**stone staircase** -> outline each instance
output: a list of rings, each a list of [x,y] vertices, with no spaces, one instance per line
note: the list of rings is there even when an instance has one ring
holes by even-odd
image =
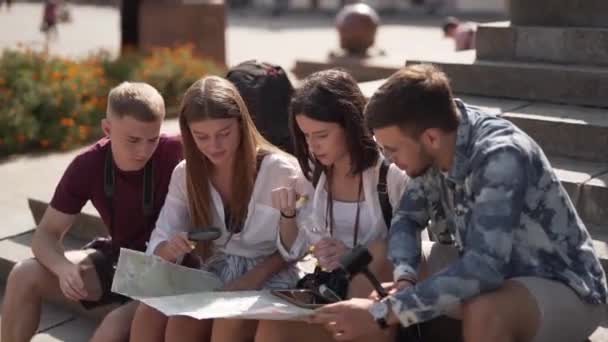
[[[3,284],[6,280],[10,271],[15,264],[23,260],[33,257],[31,246],[34,231],[33,229],[0,241],[0,280]],[[63,242],[66,250],[76,249],[80,248],[94,237],[107,235],[107,229],[98,216],[81,212],[78,216],[73,226],[64,238]],[[48,204],[46,202],[31,198],[28,202],[35,224],[38,225]]]
[[[424,61],[439,65],[450,77],[455,93],[475,98],[480,96],[489,101],[514,101],[515,107],[494,112],[511,121],[528,133],[544,149],[580,215],[587,225],[604,268],[608,269],[608,61],[608,2],[601,0],[510,0],[510,21],[479,25],[476,40],[477,50],[458,53],[447,60]],[[590,339],[594,341],[608,341],[608,318]],[[422,63],[423,61],[408,61],[407,65]]]
[[[33,257],[31,247],[34,231],[33,229],[12,237],[4,239],[0,241],[0,283],[5,283],[13,266],[19,262]],[[103,236],[107,236],[107,229],[99,217],[95,215],[81,212],[78,216],[71,230],[63,237],[63,244],[66,250],[72,250],[79,249],[95,237]],[[91,319],[94,321],[103,318],[112,308],[111,306],[94,308],[94,310],[85,310],[80,306],[66,299],[53,303],[55,307],[51,310],[59,310],[63,316],[67,316],[71,319]],[[46,202],[34,199],[29,199],[28,203],[36,225],[38,225],[48,205]],[[44,330],[44,323],[39,329]]]
[[[511,22],[502,22],[479,25],[477,37],[477,51],[467,51],[451,56],[449,60],[425,61],[439,65],[450,77],[454,91],[458,94],[511,99],[521,101],[519,107],[502,111],[498,114],[511,121],[524,130],[541,145],[549,157],[584,221],[588,224],[597,239],[604,242],[608,232],[597,227],[608,226],[608,7],[608,3],[601,0],[510,0]],[[423,61],[407,61],[409,66]]]

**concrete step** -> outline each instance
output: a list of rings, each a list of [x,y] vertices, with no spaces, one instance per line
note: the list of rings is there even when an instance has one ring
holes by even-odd
[[[603,226],[608,222],[608,208],[605,203],[608,203],[608,163],[589,162],[557,157],[550,157],[550,161],[563,185],[577,209],[580,216],[587,224],[591,224]]]
[[[362,61],[359,59],[340,59],[342,60],[329,61],[297,60],[292,70],[294,74],[298,79],[302,79],[315,72],[333,68],[341,68],[347,70],[358,82],[363,82],[386,78],[398,70],[400,66],[399,64],[392,64],[388,65],[367,61]]]
[[[608,28],[566,27],[515,26],[506,21],[479,25],[476,37],[476,44],[477,58],[485,60],[507,60],[532,61],[565,64],[598,65],[608,65]]]
[[[602,162],[608,162],[608,149],[604,148],[608,145],[608,112],[604,109],[575,106],[567,106],[543,103],[533,103],[516,109],[503,112],[501,116],[511,121],[533,138],[543,149],[546,154],[583,160]]]
[[[584,221],[591,224],[604,225],[608,220],[608,160],[605,146],[608,146],[608,117],[604,110],[572,106],[563,106],[544,103],[537,103],[499,98],[471,96],[456,94],[456,96],[462,98],[466,103],[480,107],[492,114],[502,116],[513,122],[534,138],[550,157],[551,163]],[[384,81],[362,82],[360,86],[366,97],[370,97]]]
[[[85,342],[90,341],[92,336],[100,321],[100,319],[90,319],[90,318],[77,315],[73,318],[63,323],[47,329],[41,330],[34,336],[31,342],[59,342],[63,341],[76,342]]]
[[[589,161],[608,162],[608,149],[602,148],[608,145],[608,110],[599,108],[576,106],[569,106],[538,102],[511,100],[502,98],[471,96],[455,94],[466,103],[480,107],[489,113],[501,116],[513,122],[535,140],[543,149],[549,155]],[[360,83],[361,88],[366,97],[370,97],[386,80],[375,81]]]
[[[74,313],[59,306],[45,303],[42,308],[41,318],[39,324],[38,328],[38,332],[43,333],[47,331],[50,331],[61,325],[66,324],[75,320],[75,316]],[[0,288],[0,306],[4,303],[5,289],[4,284]],[[36,337],[32,340],[36,341]],[[43,340],[37,340],[40,341],[45,341]]]
[[[108,230],[104,223],[102,222],[97,214],[82,212],[77,217],[73,225],[69,231],[69,236],[84,241],[91,241],[93,238],[108,235]],[[28,198],[28,204],[36,225],[37,227],[45,211],[48,206],[47,202],[33,198]]]
[[[20,235],[4,239],[0,241],[0,283],[5,284],[10,272],[15,265],[21,261],[33,258],[31,246],[34,230]],[[92,310],[85,310],[80,304],[64,299],[56,299],[52,304],[60,308],[65,309],[73,313],[77,316],[85,317],[97,320],[102,318],[116,306],[108,305],[96,308]],[[79,249],[84,245],[85,241],[73,237],[68,234],[64,237],[63,242],[65,250],[75,250]]]
[[[480,107],[489,113],[496,115],[511,111],[515,111],[520,108],[530,105],[532,102],[528,100],[523,100],[509,99],[497,97],[486,97],[469,95],[458,93],[453,96],[461,99],[467,103],[475,106]],[[386,82],[386,78],[378,80],[366,82],[362,82],[358,84],[364,96],[368,99],[375,93],[380,86]]]
[[[90,311],[86,311],[73,303],[66,300],[47,305],[43,309],[43,317],[38,333],[32,341],[88,341],[99,322],[113,307],[107,306]],[[19,261],[32,257],[30,247],[33,231],[26,234],[0,241],[0,279],[5,280],[11,267]],[[589,230],[594,240],[594,246],[596,250],[604,268],[608,270],[608,227],[588,225]],[[589,339],[593,342],[608,342],[608,322],[604,322]],[[67,249],[79,247],[82,242],[71,237],[67,237],[65,241]],[[1,288],[0,299],[5,289]]]
[[[31,246],[34,230],[30,231],[17,236],[1,240],[0,243],[0,281],[5,282],[12,267],[19,262],[33,257]],[[65,250],[79,249],[84,245],[84,241],[74,238],[68,235],[64,239]]]
[[[444,70],[450,78],[453,90],[457,93],[485,96],[504,97],[519,99],[577,105],[586,105],[600,107],[608,107],[608,74],[608,68],[596,67],[570,66],[554,64],[506,62],[475,60],[474,52],[464,52],[449,61],[429,61],[425,63],[434,63]],[[419,61],[408,61],[407,65],[424,63]]]
[[[608,2],[603,0],[509,0],[509,6],[510,18],[514,24],[519,25],[544,26],[570,26],[593,27],[608,27]]]
[[[608,271],[608,226],[602,226],[591,224],[587,224],[586,226],[589,232],[593,239],[593,245],[596,252],[604,269]]]

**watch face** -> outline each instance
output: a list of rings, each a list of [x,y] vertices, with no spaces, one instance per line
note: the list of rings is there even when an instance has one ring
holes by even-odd
[[[370,312],[376,320],[377,319],[384,318],[387,316],[388,312],[388,307],[386,303],[382,302],[375,302],[370,308]]]

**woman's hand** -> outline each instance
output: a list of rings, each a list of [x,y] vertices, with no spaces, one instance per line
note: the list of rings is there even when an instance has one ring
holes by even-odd
[[[272,190],[271,195],[272,202],[272,206],[280,211],[282,218],[290,219],[295,218],[296,212],[296,192],[294,188],[290,186],[285,187],[280,187]]]
[[[313,245],[312,253],[316,257],[318,261],[320,266],[325,270],[331,271],[335,269],[340,267],[340,258],[347,252],[349,248],[340,240],[333,238],[329,237],[325,237]]]
[[[175,235],[168,240],[164,242],[159,246],[157,255],[168,261],[174,262],[181,257],[186,254],[191,252],[195,247],[194,243],[189,240],[186,232],[180,232]]]

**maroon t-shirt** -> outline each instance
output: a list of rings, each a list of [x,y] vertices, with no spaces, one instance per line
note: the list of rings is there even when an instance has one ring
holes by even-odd
[[[165,200],[172,172],[182,158],[182,152],[181,141],[179,137],[161,135],[158,146],[151,158],[153,164],[154,188],[154,202],[152,215],[145,217],[143,209],[143,170],[124,172],[115,167],[114,176],[114,194],[113,198],[114,218],[114,226],[110,227],[112,219],[108,199],[104,191],[104,169],[106,154],[110,146],[109,139],[104,138],[79,155],[73,160],[64,173],[56,189],[50,204],[54,209],[67,214],[78,214],[89,199],[99,213],[104,223],[109,227],[114,247],[123,247],[143,251]]]

